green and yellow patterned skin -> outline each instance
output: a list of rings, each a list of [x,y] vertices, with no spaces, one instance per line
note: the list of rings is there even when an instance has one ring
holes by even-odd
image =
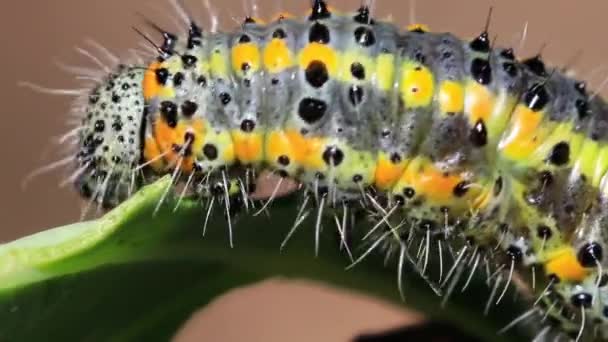
[[[433,237],[445,236],[455,245],[487,250],[495,265],[526,270],[533,267],[545,276],[549,285],[541,295],[542,310],[566,332],[577,334],[583,313],[603,338],[608,338],[608,281],[603,275],[608,211],[606,180],[608,162],[608,108],[601,96],[588,96],[584,84],[544,65],[539,56],[519,62],[510,49],[491,48],[487,31],[468,42],[447,33],[432,33],[420,24],[401,30],[392,24],[371,19],[367,7],[350,14],[331,13],[323,1],[316,1],[310,14],[301,20],[283,16],[265,25],[249,18],[239,29],[228,33],[206,33],[193,23],[188,37],[175,37],[167,32],[158,58],[145,67],[118,71],[144,80],[132,96],[146,106],[139,109],[138,144],[128,145],[139,153],[148,173],[158,176],[169,172],[203,185],[210,184],[204,196],[241,196],[235,189],[250,172],[267,169],[302,182],[324,204],[371,209],[400,231],[387,239],[398,247],[411,230],[431,232]],[[110,170],[135,167],[118,158],[112,163],[97,164],[91,169],[105,176],[77,180],[80,188],[95,189],[101,181],[116,186],[125,182]],[[108,159],[94,139],[112,134],[94,131],[95,120],[85,118],[81,167],[95,152]],[[102,101],[90,102],[89,109],[124,118],[134,107],[101,108]],[[121,92],[121,84],[107,81],[109,91]],[[377,206],[366,202],[369,197],[377,200]]]

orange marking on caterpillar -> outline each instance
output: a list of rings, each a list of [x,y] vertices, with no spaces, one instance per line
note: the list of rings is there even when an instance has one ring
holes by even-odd
[[[146,137],[144,144],[144,148],[143,155],[145,161],[152,161],[148,164],[157,172],[162,172],[165,166],[162,158],[158,158],[161,153],[158,145],[156,141],[153,137]]]
[[[274,164],[280,155],[286,155],[291,160],[290,167],[301,166],[315,170],[323,170],[325,165],[322,159],[322,152],[325,145],[322,138],[306,138],[300,134],[296,129],[286,129],[288,130],[273,131],[268,134],[266,146],[266,159],[269,163]]]
[[[188,173],[193,169],[194,158],[192,155],[180,157],[179,150],[175,150],[175,146],[183,147],[186,143],[185,139],[187,131],[194,134],[194,141],[189,142],[191,151],[196,151],[201,150],[205,134],[205,124],[201,119],[194,120],[190,123],[185,123],[181,122],[174,128],[170,127],[160,116],[154,124],[154,133],[157,145],[161,153],[166,153],[164,158],[168,163],[171,168],[180,163],[180,167],[184,172]]]
[[[382,190],[387,190],[393,187],[403,173],[406,166],[406,162],[402,160],[398,163],[393,163],[390,159],[385,153],[381,153],[378,157],[374,178],[374,182],[375,186]]]
[[[464,104],[465,94],[462,85],[454,81],[447,80],[441,83],[438,95],[438,100],[440,109],[442,113],[461,113],[464,109]]]
[[[330,75],[336,75],[338,68],[338,57],[336,52],[331,47],[327,45],[314,42],[306,45],[302,50],[299,57],[299,64],[301,69],[306,69],[311,62],[315,61],[319,61],[324,63],[327,68]]]
[[[277,38],[273,38],[267,45],[264,50],[263,55],[263,63],[266,69],[271,73],[277,73],[282,71],[289,67],[293,66],[293,54],[289,49],[285,40]]]
[[[542,120],[542,113],[533,111],[526,106],[522,105],[518,105],[514,111],[511,126],[511,130],[508,135],[504,138],[500,145],[503,150],[505,155],[513,159],[519,160],[528,156],[536,149],[542,140],[537,137],[541,133],[538,128]]]
[[[234,145],[234,150],[236,157],[241,163],[245,164],[258,163],[264,158],[263,147],[264,135],[257,133],[246,133],[239,130],[232,130],[232,137]]]
[[[305,138],[297,129],[286,129],[286,135],[298,161],[306,168],[314,170],[324,170],[326,166],[322,158],[323,151],[325,146],[325,139],[317,137]]]
[[[146,100],[150,99],[157,96],[160,91],[161,87],[157,80],[156,70],[160,68],[161,62],[156,61],[151,63],[146,71],[144,75],[143,82],[143,95]]]
[[[231,55],[232,67],[235,72],[242,74],[247,71],[254,72],[258,70],[260,66],[260,52],[257,45],[253,43],[242,43],[236,45],[232,48]]]
[[[434,166],[419,159],[413,161],[406,167],[401,179],[401,183],[408,184],[414,188],[418,194],[423,194],[427,199],[439,203],[446,203],[453,199],[454,187],[464,180],[458,175],[447,174],[439,170]]]
[[[467,113],[469,117],[469,123],[474,124],[480,119],[487,123],[495,105],[495,98],[488,88],[476,82],[469,82],[466,87],[465,92],[465,113]]]
[[[573,248],[568,246],[552,253],[549,257],[547,262],[545,262],[545,270],[547,275],[555,274],[560,280],[569,281],[583,281],[588,274],[588,270],[583,267],[578,261],[576,254]]]
[[[415,23],[414,24],[410,24],[406,26],[406,29],[409,31],[425,32],[429,32],[430,30],[429,26],[425,24]]]

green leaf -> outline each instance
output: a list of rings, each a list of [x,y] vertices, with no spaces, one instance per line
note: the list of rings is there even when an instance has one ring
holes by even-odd
[[[404,272],[405,303],[401,300],[397,288],[396,260],[392,260],[385,267],[382,255],[374,253],[350,270],[344,270],[351,262],[338,247],[338,241],[331,229],[326,229],[321,238],[321,251],[317,258],[314,254],[314,235],[309,223],[296,232],[282,253],[279,247],[293,221],[297,209],[294,198],[278,200],[273,205],[271,217],[243,215],[234,227],[235,248],[229,246],[227,224],[221,216],[212,217],[206,236],[201,235],[205,210],[196,202],[187,200],[174,212],[175,199],[168,199],[159,212],[153,212],[170,180],[165,178],[139,191],[132,199],[97,220],[79,223],[46,231],[0,246],[0,341],[71,340],[167,340],[191,313],[233,288],[250,284],[274,276],[311,279],[358,291],[416,309],[435,319],[448,321],[485,340],[508,341],[522,338],[516,331],[496,336],[497,331],[525,310],[512,299],[513,289],[509,290],[507,298],[487,316],[483,316],[483,308],[491,290],[484,282],[476,280],[463,295],[458,287],[445,309],[440,306],[441,300],[415,272]]]

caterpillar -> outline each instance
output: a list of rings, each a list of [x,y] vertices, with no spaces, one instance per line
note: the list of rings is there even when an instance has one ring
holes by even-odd
[[[136,189],[166,174],[192,194],[225,211],[229,229],[238,210],[251,207],[257,174],[264,170],[301,183],[304,198],[292,231],[307,217],[311,206],[317,209],[315,232],[319,233],[322,216],[336,212],[341,217],[363,212],[371,223],[365,237],[370,247],[354,264],[376,249],[400,252],[399,270],[412,240],[422,237],[420,276],[427,278],[425,270],[432,243],[453,245],[455,261],[434,287],[451,288],[469,264],[471,277],[482,262],[495,268],[494,301],[500,302],[516,274],[532,287],[538,302],[519,318],[551,323],[537,337],[547,336],[555,328],[577,340],[587,337],[608,338],[608,276],[604,274],[606,245],[608,146],[606,102],[560,69],[545,65],[540,56],[519,60],[512,49],[493,46],[487,26],[476,38],[464,40],[449,33],[434,33],[423,25],[412,25],[404,30],[374,17],[366,5],[351,13],[338,13],[321,0],[314,0],[309,13],[301,19],[285,14],[268,23],[249,17],[231,32],[206,31],[179,8],[188,32],[180,36],[149,23],[163,38],[159,43],[140,32],[157,54],[148,60],[119,64],[87,94],[77,100],[80,122],[75,132],[78,148],[73,182],[81,195],[108,209],[127,199]],[[347,249],[348,231],[345,219],[337,228]],[[257,212],[268,209],[282,181],[278,182],[271,198]]]

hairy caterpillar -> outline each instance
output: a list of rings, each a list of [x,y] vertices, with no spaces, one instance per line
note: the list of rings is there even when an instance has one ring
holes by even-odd
[[[511,269],[536,267],[547,272],[549,285],[540,302],[546,307],[530,312],[544,316],[544,309],[564,330],[578,334],[587,323],[604,334],[603,250],[606,242],[602,234],[605,213],[603,177],[605,173],[603,101],[599,97],[587,95],[583,85],[546,66],[537,58],[517,63],[509,50],[492,49],[486,32],[471,42],[413,27],[411,33],[371,18],[365,9],[349,15],[332,14],[320,0],[304,20],[284,18],[265,26],[251,19],[233,33],[208,33],[192,25],[188,37],[177,37],[165,31],[158,61],[119,68],[91,93],[79,135],[82,146],[76,182],[84,194],[109,207],[125,199],[137,187],[164,173],[170,173],[200,195],[215,200],[215,205],[231,211],[247,203],[254,172],[268,167],[284,177],[293,177],[305,183],[311,194],[308,204],[372,211],[376,221],[369,238],[400,248],[412,229],[431,240],[445,235],[459,250],[457,261],[480,256],[480,247],[500,249],[490,257],[509,274]],[[446,273],[453,276],[461,263],[457,263]]]

